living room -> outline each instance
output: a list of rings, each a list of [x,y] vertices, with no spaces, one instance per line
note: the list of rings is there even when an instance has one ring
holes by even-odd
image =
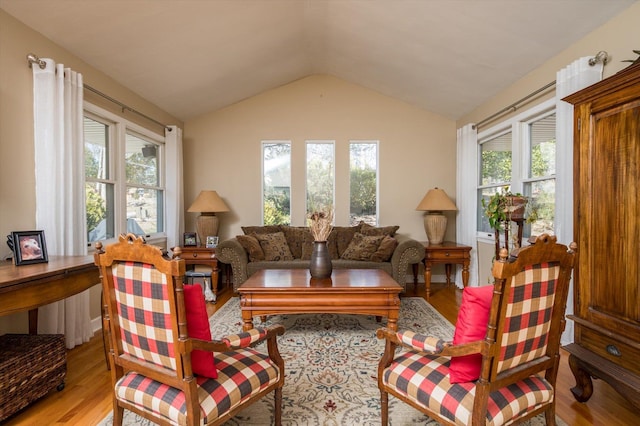
[[[612,60],[604,68],[602,77],[612,76],[627,65],[622,60],[631,59],[640,39],[640,4],[635,2],[603,24],[541,63],[531,63],[530,71],[462,116],[452,117],[441,115],[369,89],[362,84],[323,73],[309,75],[212,111],[205,111],[182,119],[136,94],[136,87],[123,87],[112,77],[93,67],[57,43],[19,21],[4,10],[0,10],[0,64],[2,68],[0,110],[0,229],[4,236],[16,230],[35,230],[36,192],[34,175],[32,74],[24,57],[31,52],[54,59],[82,73],[87,84],[163,123],[175,125],[184,130],[184,203],[186,209],[202,189],[215,189],[226,201],[231,211],[221,214],[220,239],[224,240],[241,233],[241,226],[261,224],[261,189],[260,144],[262,140],[290,140],[301,145],[308,139],[336,140],[336,224],[347,225],[348,185],[342,185],[348,178],[345,170],[339,167],[347,164],[347,147],[350,139],[380,140],[380,225],[401,225],[398,232],[425,241],[421,212],[416,211],[416,206],[429,188],[440,187],[455,201],[457,173],[456,130],[467,124],[479,121],[555,79],[556,72],[578,58],[606,50]],[[27,313],[0,318],[0,334],[27,331]],[[145,120],[120,109],[92,93],[85,93],[86,100],[137,122],[148,125]],[[93,319],[100,316],[100,286],[91,290],[91,310]],[[305,204],[294,204],[292,208],[293,225],[303,225]],[[196,214],[184,212],[184,230],[195,230]],[[456,240],[456,219],[451,215],[445,239]],[[292,187],[292,199],[304,200],[304,186]],[[293,169],[292,181],[304,182],[304,168]],[[303,150],[293,151],[293,162],[303,162]],[[0,250],[3,259],[12,253],[4,245]]]

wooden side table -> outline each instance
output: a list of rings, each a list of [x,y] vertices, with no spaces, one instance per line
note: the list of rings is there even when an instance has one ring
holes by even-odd
[[[217,300],[218,292],[218,282],[219,274],[218,263],[216,255],[216,248],[208,248],[204,246],[182,246],[180,258],[184,260],[186,265],[203,265],[210,266],[212,270],[211,281],[212,290]]]
[[[431,245],[427,242],[423,242],[425,249],[425,257],[423,262],[425,267],[424,276],[427,301],[430,296],[431,276],[431,269],[433,265],[440,264],[444,264],[446,273],[447,285],[451,284],[451,272],[453,264],[462,264],[462,277],[464,288],[468,285],[469,276],[470,256],[471,247],[453,242],[446,241],[438,245]]]

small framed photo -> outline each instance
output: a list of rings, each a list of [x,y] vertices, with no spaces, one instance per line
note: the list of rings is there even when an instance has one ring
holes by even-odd
[[[197,234],[194,232],[185,232],[183,235],[183,246],[187,247],[190,246],[197,246]]]
[[[217,247],[219,239],[219,237],[217,236],[207,236],[206,243],[206,248],[213,248]]]
[[[48,262],[48,257],[45,240],[44,231],[39,230],[37,231],[16,231],[12,232],[12,246],[15,264],[19,266],[23,265]]]

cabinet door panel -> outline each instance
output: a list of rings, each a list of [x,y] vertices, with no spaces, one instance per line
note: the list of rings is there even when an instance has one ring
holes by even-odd
[[[586,202],[590,204],[592,229],[597,231],[591,236],[591,248],[590,265],[585,272],[591,277],[586,281],[591,283],[589,308],[605,314],[600,319],[612,316],[639,321],[637,298],[640,279],[639,271],[640,229],[637,222],[640,215],[640,202],[638,194],[640,190],[640,147],[637,142],[640,129],[640,103],[636,102],[613,110],[603,111],[591,117],[591,132],[593,136],[591,150],[591,196]]]

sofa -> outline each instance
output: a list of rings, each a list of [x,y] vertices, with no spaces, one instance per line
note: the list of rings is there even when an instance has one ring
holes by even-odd
[[[267,225],[263,226],[242,226],[243,234],[221,242],[217,247],[216,254],[218,261],[230,265],[232,269],[234,293],[256,271],[264,269],[304,269],[309,268],[311,254],[313,247],[313,239],[308,227],[299,227],[280,225]],[[343,227],[335,226],[326,241],[334,269],[384,269],[405,289],[408,266],[422,261],[425,253],[424,246],[419,242],[397,232],[399,226],[375,227],[362,222],[355,226]]]

